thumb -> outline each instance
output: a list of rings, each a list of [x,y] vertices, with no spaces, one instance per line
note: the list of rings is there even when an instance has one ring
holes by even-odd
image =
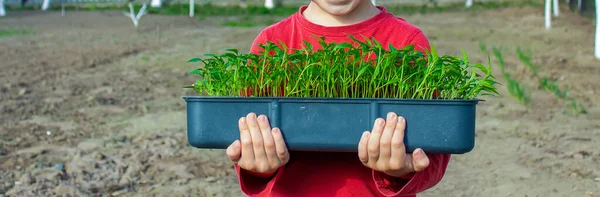
[[[227,148],[226,153],[230,160],[235,164],[240,160],[241,154],[240,141],[238,140],[236,140]]]
[[[430,161],[429,159],[423,150],[419,148],[417,148],[413,153],[413,158],[412,162],[414,170],[414,171],[418,172],[422,171],[429,166]]]

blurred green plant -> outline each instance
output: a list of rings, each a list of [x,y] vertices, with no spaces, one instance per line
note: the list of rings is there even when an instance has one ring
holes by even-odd
[[[504,77],[507,82],[507,89],[510,95],[520,103],[526,106],[530,106],[531,98],[531,96],[524,87],[524,86],[520,84],[517,80],[514,79],[506,69],[505,62],[501,50],[496,47],[492,47],[492,50],[494,55],[498,60],[498,64]],[[486,50],[488,49],[483,48]]]
[[[33,29],[31,28],[8,28],[4,29],[0,29],[0,39],[3,38],[7,37],[16,36],[30,35],[35,33]]]
[[[538,72],[540,66],[532,63],[531,59],[531,55],[527,54],[523,51],[520,46],[516,48],[516,52],[521,62],[528,68],[532,71],[534,77],[539,83],[540,88],[542,88],[547,91],[554,94],[558,99],[564,100],[571,109],[572,113],[576,115],[581,113],[583,114],[587,113],[586,109],[582,105],[578,104],[576,100],[568,95],[568,86],[565,86],[563,90],[561,90],[560,86],[554,81],[545,76],[540,76]]]
[[[531,59],[531,52],[523,50],[519,45],[515,51],[519,59],[532,74],[534,79],[539,83],[537,88],[543,89],[548,92],[554,94],[558,99],[563,100],[574,115],[587,113],[585,107],[578,103],[575,98],[570,97],[568,93],[568,88],[566,85],[563,90],[556,82],[548,77],[540,75],[540,66],[533,63]],[[520,103],[528,107],[531,105],[531,96],[525,87],[510,75],[506,68],[506,65],[503,57],[502,50],[494,46],[492,48],[492,52],[498,61],[498,64],[507,83],[506,87],[511,96]],[[488,53],[487,44],[479,42],[479,47],[481,52]]]

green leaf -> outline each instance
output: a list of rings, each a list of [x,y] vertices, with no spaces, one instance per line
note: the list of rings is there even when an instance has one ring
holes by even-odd
[[[233,54],[238,54],[239,53],[238,49],[232,48],[228,48],[230,49],[226,49],[225,51],[235,53]]]
[[[344,49],[348,48],[352,48],[353,46],[349,43],[343,43],[335,45],[334,50]]]
[[[467,64],[469,64],[469,59],[465,50],[463,48],[462,50],[462,57],[465,62],[465,64],[469,65]]]
[[[187,61],[189,63],[199,62],[202,60],[199,58],[194,58]]]
[[[201,75],[202,74],[202,70],[201,69],[198,69],[194,70],[188,73],[191,75]]]
[[[391,42],[390,42],[389,44],[388,42],[388,47],[391,52],[395,53],[399,50],[395,47],[394,46]]]
[[[473,65],[473,66],[481,71],[486,74],[489,74],[491,71],[487,68],[484,66],[480,64],[477,64]]]
[[[204,54],[204,56],[211,57],[219,59],[219,56],[218,56],[214,54]]]

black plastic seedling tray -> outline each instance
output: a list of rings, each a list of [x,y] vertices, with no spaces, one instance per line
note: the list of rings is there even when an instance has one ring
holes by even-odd
[[[394,112],[406,119],[405,142],[407,152],[411,152],[420,147],[427,153],[463,154],[471,151],[475,143],[475,129],[476,105],[480,100],[425,100],[403,99],[354,99],[332,98],[287,98],[265,97],[214,97],[186,96],[182,98],[187,102],[187,131],[188,141],[191,146],[199,148],[218,149],[225,149],[234,141],[239,138],[238,120],[251,112],[268,115],[271,127],[278,127],[282,132],[289,150],[312,151],[357,152],[358,143],[363,132],[372,130],[375,119],[379,117],[385,118],[388,112]]]

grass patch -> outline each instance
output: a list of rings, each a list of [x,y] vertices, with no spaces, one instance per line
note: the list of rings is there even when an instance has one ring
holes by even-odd
[[[469,8],[464,7],[464,2],[440,5],[435,4],[431,5],[381,4],[391,13],[404,15],[448,12],[475,11],[513,7],[539,7],[543,6],[543,2],[528,0],[523,1],[493,2],[475,2],[473,6]],[[245,8],[238,5],[228,6],[221,6],[208,3],[203,4],[196,4],[194,11],[195,15],[201,18],[215,16],[244,16],[248,15],[259,16],[288,16],[298,11],[300,5],[286,5],[273,9],[268,9],[261,5],[249,5]],[[93,11],[112,10],[129,11],[127,4],[105,3],[88,3],[84,4],[65,4],[65,10]],[[162,15],[189,15],[189,3],[171,3],[173,4],[164,5],[160,8],[147,7],[148,13]],[[7,10],[40,10],[39,6],[6,6]],[[48,10],[62,10],[61,5],[52,5]],[[143,5],[139,3],[134,3],[135,10],[139,10]]]
[[[253,27],[261,25],[263,25],[267,26],[273,24],[277,22],[275,19],[267,17],[255,17],[249,15],[245,16],[239,17],[235,19],[228,20],[222,23],[223,26],[234,27]]]
[[[80,4],[65,4],[63,8],[67,11],[93,11],[114,10],[118,10],[129,11],[127,5],[127,4],[104,3],[82,3]],[[12,11],[41,10],[41,6],[35,6],[29,5],[21,7],[22,6],[12,6],[6,5],[6,11]],[[63,10],[61,5],[51,5],[47,10],[59,11]],[[137,7],[136,6],[136,10],[142,7],[141,6]]]
[[[194,12],[196,16],[244,16],[248,15],[261,16],[287,16],[297,12],[299,8],[295,6],[286,6],[274,9],[268,9],[263,6],[250,5],[245,8],[238,6],[218,6],[208,3],[203,4],[197,4],[194,8]],[[164,6],[160,8],[148,8],[148,13],[154,14],[169,15],[189,15],[189,4],[169,4],[171,5]],[[140,5],[136,5],[136,10],[142,6]]]
[[[4,29],[0,29],[0,39],[2,38],[16,36],[21,36],[34,34],[34,33],[33,29],[29,28],[8,28]]]
[[[458,3],[451,3],[443,5],[439,5],[435,4],[433,6],[429,5],[393,5],[385,6],[388,12],[395,14],[411,15],[412,14],[428,14],[435,13],[452,12],[475,11],[498,9],[513,7],[543,7],[543,2],[526,0],[515,2],[516,1],[504,2],[474,2],[473,6],[468,8],[464,6],[464,2]]]
[[[253,27],[258,25],[258,24],[254,22],[250,22],[234,21],[227,21],[223,23],[224,26],[235,27]]]
[[[465,8],[464,3],[460,3],[441,5],[435,5],[431,6],[425,5],[402,5],[398,4],[392,5],[382,5],[386,7],[387,11],[396,14],[422,14],[448,12],[472,11],[507,8],[510,7],[525,7],[529,6],[534,7],[539,7],[543,6],[543,3],[535,1],[526,0],[528,1],[510,2],[476,2],[471,8]],[[243,16],[247,15],[262,16],[288,16],[295,13],[299,10],[300,5],[286,5],[273,9],[268,9],[261,5],[249,5],[245,8],[240,6],[219,6],[208,3],[203,4],[197,4],[194,11],[195,15],[207,17],[214,16]],[[189,15],[189,4],[171,4],[160,8],[148,8],[148,12],[153,14],[172,15]],[[136,11],[142,6],[140,5],[136,5]]]

